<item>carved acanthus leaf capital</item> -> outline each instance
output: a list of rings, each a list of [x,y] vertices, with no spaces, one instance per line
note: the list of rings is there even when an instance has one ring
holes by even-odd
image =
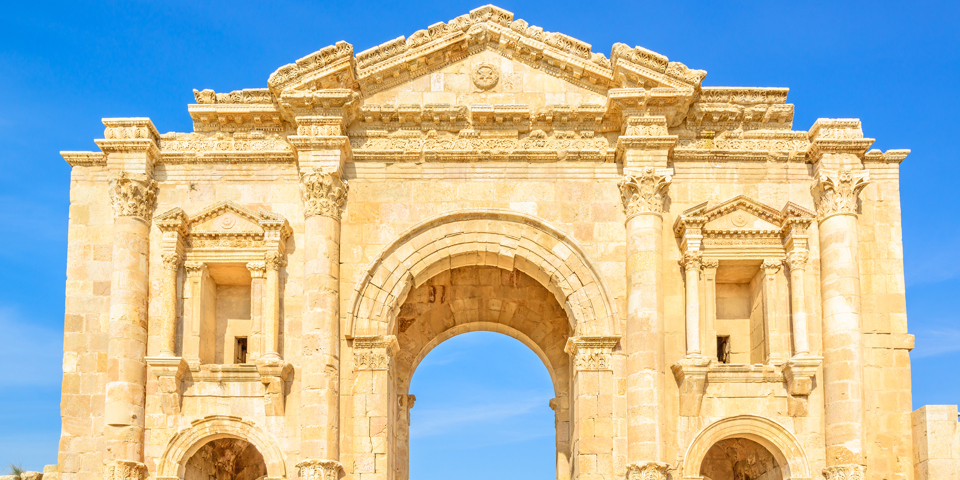
[[[660,214],[663,210],[663,201],[666,195],[666,191],[672,179],[672,169],[655,169],[651,167],[644,167],[640,173],[635,175],[625,175],[619,183],[624,213],[629,218],[637,214],[648,213]]]
[[[767,276],[773,275],[780,271],[781,268],[784,261],[781,259],[764,259],[761,265],[761,268]]]
[[[163,265],[166,270],[174,272],[178,271],[181,264],[183,260],[183,256],[179,253],[163,253],[162,256]]]
[[[628,465],[627,470],[627,480],[666,480],[669,468],[669,464],[661,462],[642,462]]]
[[[617,336],[578,336],[569,338],[565,346],[565,351],[573,358],[574,366],[577,371],[593,371],[612,370],[611,357],[614,349],[621,337]]]
[[[340,471],[343,467],[340,463],[334,460],[306,460],[297,464],[298,474],[301,480],[338,480]]]
[[[702,269],[717,269],[719,266],[719,260],[714,258],[712,259],[702,259],[701,263]]]
[[[702,253],[698,251],[686,251],[683,255],[679,263],[685,270],[692,269],[697,270],[701,270],[703,266],[703,262]]]
[[[266,262],[262,261],[256,261],[252,262],[247,262],[246,266],[250,273],[252,278],[263,278],[265,272],[266,266]]]
[[[304,204],[305,216],[320,215],[340,220],[347,197],[349,186],[345,180],[341,179],[339,175],[331,173],[326,173],[320,170],[315,170],[314,172],[301,174],[300,179],[301,194]]]
[[[385,336],[376,335],[372,336],[358,336],[353,340],[355,370],[387,370],[394,355],[399,349],[399,347],[396,336],[390,335]]]
[[[846,167],[838,171],[821,170],[812,188],[818,216],[820,221],[837,214],[856,214],[858,196],[861,191],[869,182],[869,172],[861,170],[855,171]]]
[[[264,257],[264,262],[265,268],[270,270],[277,271],[284,265],[284,256],[279,252],[267,252]]]
[[[146,478],[146,466],[142,463],[130,461],[118,460],[112,460],[107,463],[105,470],[105,480],[142,480]]]
[[[866,469],[864,465],[854,464],[848,464],[846,465],[839,465],[825,468],[822,472],[826,480],[864,480],[866,477],[865,471]]]
[[[134,178],[122,170],[110,183],[109,195],[116,217],[133,216],[149,222],[156,202],[156,197],[158,188],[156,182],[149,178],[141,179]]]
[[[806,250],[796,250],[787,254],[785,262],[791,271],[796,270],[803,270],[808,259],[809,255]]]
[[[189,261],[184,262],[184,267],[188,277],[200,276],[206,267],[205,263],[201,262]]]

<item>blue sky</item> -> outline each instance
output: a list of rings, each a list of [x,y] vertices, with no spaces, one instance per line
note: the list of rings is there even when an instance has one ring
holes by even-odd
[[[236,2],[10,2],[0,19],[0,114],[0,216],[5,232],[0,238],[0,364],[7,373],[0,377],[0,465],[18,461],[31,470],[56,462],[69,168],[57,153],[61,150],[97,150],[92,139],[102,137],[101,117],[150,116],[161,132],[191,130],[186,104],[193,102],[192,88],[222,91],[263,86],[274,69],[341,39],[353,44],[356,52],[470,11],[480,2]],[[914,406],[960,402],[960,383],[954,366],[960,361],[960,315],[952,302],[960,296],[960,226],[952,199],[960,173],[956,147],[958,96],[953,90],[960,71],[960,9],[955,2],[501,2],[497,4],[547,31],[559,31],[591,43],[596,51],[608,53],[614,42],[640,45],[708,72],[704,86],[790,86],[789,102],[796,104],[795,129],[806,130],[817,117],[859,117],[877,149],[909,148],[914,151],[902,166],[903,219],[909,316],[917,347],[913,354]],[[545,402],[550,395],[546,371],[525,348],[505,338],[463,336],[437,348],[413,379],[419,399],[413,415],[421,434],[413,437],[412,471],[427,473],[427,452],[445,461],[444,474],[492,468],[481,449],[509,449],[521,463],[552,455],[552,435],[540,435],[553,421]],[[477,401],[489,415],[461,416],[464,399]],[[503,362],[477,369],[479,359]],[[494,380],[505,372],[514,374],[506,380]]]

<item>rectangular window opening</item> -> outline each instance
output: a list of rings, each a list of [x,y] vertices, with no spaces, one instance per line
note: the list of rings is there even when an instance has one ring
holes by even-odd
[[[247,357],[247,337],[236,337],[235,341],[236,341],[234,352],[235,352],[235,364],[242,364],[246,363]]]
[[[730,362],[730,351],[731,353],[730,336],[717,336],[717,357],[719,362],[725,364]]]

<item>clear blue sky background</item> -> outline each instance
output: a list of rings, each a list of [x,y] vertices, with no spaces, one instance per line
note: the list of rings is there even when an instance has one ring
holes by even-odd
[[[13,461],[35,470],[56,462],[69,174],[59,150],[97,150],[92,139],[102,137],[101,117],[149,116],[161,132],[192,130],[186,104],[193,102],[192,89],[212,88],[218,91],[265,86],[269,74],[279,67],[343,38],[359,51],[465,13],[481,4],[452,1],[396,2],[295,2],[238,0],[230,2],[9,2],[0,16],[0,124],[0,289],[0,447],[0,465]],[[960,12],[955,2],[522,2],[510,0],[498,4],[533,24],[579,38],[608,54],[614,42],[640,45],[707,72],[706,86],[790,86],[789,102],[796,104],[795,129],[807,130],[817,117],[860,117],[866,135],[877,139],[875,148],[913,148],[901,171],[909,319],[918,346],[913,353],[914,405],[959,403],[960,317],[955,306],[960,285],[960,224],[956,216],[957,180],[960,176],[956,142],[960,107],[955,87],[960,70]],[[413,414],[412,478],[481,477],[496,472],[517,472],[516,478],[553,478],[552,414],[545,402],[552,396],[546,371],[533,354],[516,342],[489,333],[460,337],[438,347],[412,380],[418,402]],[[508,462],[491,462],[490,449],[514,454]]]

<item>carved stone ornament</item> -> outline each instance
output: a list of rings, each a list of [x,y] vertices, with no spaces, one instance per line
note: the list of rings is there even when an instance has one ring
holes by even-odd
[[[301,174],[300,180],[301,194],[304,205],[305,216],[320,215],[340,220],[347,197],[349,186],[347,182],[335,174],[327,173],[320,170],[316,170],[312,173]]]
[[[301,480],[338,480],[340,470],[343,468],[339,462],[332,460],[306,460],[297,464],[298,474]]]
[[[761,265],[761,269],[763,270],[766,275],[773,275],[780,271],[784,260],[776,259],[764,259]]]
[[[500,78],[500,73],[499,68],[495,65],[487,63],[481,63],[474,68],[471,74],[471,79],[476,87],[482,90],[488,90],[494,87],[498,82]]]
[[[105,471],[105,480],[143,480],[146,476],[146,466],[142,463],[130,461],[118,460],[111,460],[106,464]]]
[[[264,259],[264,265],[266,269],[277,271],[283,266],[284,262],[284,255],[279,252],[266,252]]]
[[[612,353],[614,348],[620,340],[620,336],[579,336],[569,338],[565,347],[565,351],[573,357],[575,369],[578,371],[593,371],[612,370],[611,359]]]
[[[688,252],[685,252],[679,263],[685,270],[688,269],[700,270],[703,265],[702,253],[698,251],[694,252]]]
[[[669,468],[669,464],[661,462],[644,462],[631,464],[627,468],[627,480],[667,480],[667,472]]]
[[[158,188],[156,182],[151,179],[138,180],[132,177],[125,172],[121,171],[116,178],[110,181],[110,187],[109,194],[115,215],[119,217],[130,216],[139,218],[145,221],[149,221],[155,205]]]
[[[804,250],[796,250],[788,253],[786,257],[785,262],[791,271],[798,270],[803,270],[808,259],[808,252]]]
[[[356,370],[385,370],[389,369],[391,358],[398,351],[399,347],[395,336],[390,335],[388,336],[360,336],[356,337],[353,344],[354,348],[354,364]]]
[[[843,465],[828,467],[823,470],[823,474],[826,480],[864,480],[866,477],[865,470],[865,466],[857,464],[849,464],[847,465]]]
[[[667,169],[655,169],[651,167],[646,167],[637,175],[625,175],[619,183],[624,213],[629,218],[638,214],[647,213],[662,214],[663,200],[666,194],[666,190],[672,179],[672,171]]]
[[[857,201],[859,193],[869,182],[869,173],[865,171],[854,171],[847,167],[837,171],[821,170],[813,187],[813,194],[817,209],[817,215],[821,221],[831,216],[839,214],[857,214]]]
[[[183,259],[182,255],[178,253],[163,253],[162,256],[163,264],[165,269],[176,272],[178,270],[181,263]]]

